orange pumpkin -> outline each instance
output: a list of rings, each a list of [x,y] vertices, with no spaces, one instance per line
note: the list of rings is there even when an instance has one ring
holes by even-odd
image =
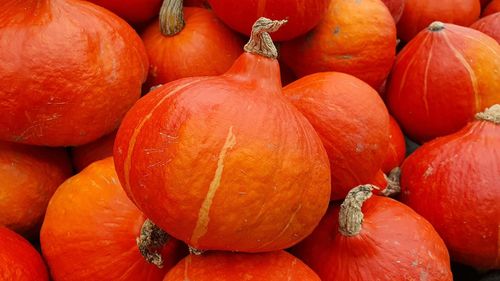
[[[223,281],[236,281],[234,280],[259,281],[263,280],[272,281],[320,281],[319,277],[306,265],[298,259],[285,251],[276,251],[267,253],[251,254],[220,252],[212,252],[201,255],[190,255],[176,265],[165,277],[162,281],[183,281],[187,280],[200,281],[210,281],[214,280]]]
[[[480,19],[470,26],[472,28],[482,32],[487,35],[488,35],[493,38],[500,44],[500,12],[498,12],[484,17]]]
[[[332,200],[343,199],[351,188],[360,184],[368,183],[381,168],[389,143],[389,115],[383,101],[375,90],[362,81],[350,75],[336,72],[324,72],[306,76],[286,86],[282,91],[288,100],[303,113],[318,133],[328,154],[330,162],[332,185]]]
[[[292,69],[299,78],[312,73],[330,71],[342,72],[353,75],[379,90],[390,71],[395,58],[396,44],[396,29],[394,21],[384,4],[378,0],[332,0],[326,15],[316,28],[305,36],[282,44],[280,49],[282,61]]]
[[[78,174],[64,182],[56,192],[50,202],[42,228],[40,238],[42,251],[50,269],[54,281],[68,280],[77,281],[86,281],[91,280],[110,281],[115,280],[132,281],[141,280],[150,281],[161,280],[168,270],[173,266],[187,253],[187,249],[174,239],[170,239],[160,251],[163,258],[163,269],[148,263],[141,254],[135,240],[140,234],[145,217],[127,197],[120,185],[114,167],[112,158],[110,157],[92,164]]]
[[[500,12],[500,0],[493,0],[487,5],[482,14],[483,17],[499,12]]]
[[[0,61],[5,62],[0,64],[0,140],[51,146],[62,146],[79,145],[93,141],[117,128],[124,114],[140,96],[141,85],[146,78],[148,65],[144,47],[139,37],[127,23],[110,12],[87,1],[63,0],[0,0]]]
[[[405,158],[406,152],[406,145],[404,136],[396,120],[391,116],[389,116],[389,143],[386,154],[384,160],[382,164],[382,172],[388,173],[394,168],[399,166]]]
[[[474,114],[493,104],[500,102],[500,80],[498,75],[500,71],[500,46],[496,41],[480,32],[473,29],[439,22],[435,22],[420,33],[399,53],[391,75],[387,95],[389,109],[409,138],[418,142],[428,141],[436,137],[446,135],[460,130],[466,123],[474,118]]]
[[[219,75],[228,70],[234,61],[242,52],[243,40],[219,21],[211,10],[195,7],[189,7],[182,9],[182,0],[164,0],[159,19],[148,26],[142,34],[142,38],[146,48],[150,62],[150,70],[147,87],[163,84],[180,78],[198,76]]]
[[[71,153],[73,166],[76,170],[78,172],[82,170],[89,165],[94,162],[108,157],[113,155],[113,150],[114,142],[116,135],[116,131],[90,143],[76,147],[71,148]]]
[[[161,228],[194,248],[256,252],[270,251],[289,247],[308,235],[317,224],[327,208],[330,196],[330,175],[327,155],[319,137],[305,117],[287,101],[282,94],[276,50],[267,32],[276,30],[284,22],[261,19],[255,25],[252,37],[245,47],[246,51],[234,63],[230,70],[221,76],[185,78],[164,85],[140,99],[127,114],[118,132],[114,149],[114,157],[119,178],[128,195],[145,214]]]
[[[66,151],[60,148],[51,148],[37,147],[0,141],[0,226],[5,226],[29,238],[37,237],[45,212],[48,203],[52,195],[60,184],[72,174],[71,164]]]
[[[0,226],[0,277],[2,281],[48,281],[49,277],[44,263],[40,255],[30,243],[14,232],[4,227]]]
[[[88,0],[113,12],[130,23],[136,25],[140,25],[145,23],[152,19],[158,12],[161,4],[161,0],[128,0],[124,1],[120,0]]]

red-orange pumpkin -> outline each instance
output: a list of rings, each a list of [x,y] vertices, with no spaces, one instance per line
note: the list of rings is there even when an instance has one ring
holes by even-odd
[[[180,242],[171,238],[162,249],[163,263],[163,268],[147,263],[139,251],[136,240],[139,236],[145,217],[128,198],[121,187],[115,171],[112,158],[110,157],[92,164],[78,174],[64,182],[56,192],[50,202],[40,235],[42,251],[50,269],[54,281],[66,280],[81,281],[95,280],[106,281],[118,280],[129,281],[145,280],[150,281],[161,280],[171,267],[175,265],[188,251]]]
[[[79,145],[93,141],[117,128],[125,113],[140,96],[141,85],[147,74],[147,56],[140,38],[130,26],[111,12],[86,1],[64,0],[2,0],[0,4],[0,61],[5,62],[0,64],[0,140],[12,141],[38,145],[59,146]]]
[[[386,154],[384,160],[382,164],[382,172],[388,173],[394,168],[399,166],[405,158],[406,154],[406,145],[404,136],[396,120],[391,116],[389,116],[389,143]]]
[[[72,148],[71,153],[73,166],[76,170],[78,172],[82,170],[89,165],[94,162],[108,157],[113,155],[113,150],[114,142],[116,135],[116,131],[91,143],[84,145]]]
[[[38,236],[38,232],[42,222],[48,202],[57,188],[63,181],[71,176],[72,172],[71,164],[67,153],[64,149],[37,147],[0,141],[0,226],[5,226],[29,238],[34,238]]]
[[[389,142],[389,115],[383,101],[375,90],[362,81],[350,75],[337,72],[324,72],[306,76],[286,86],[282,91],[288,100],[303,113],[318,133],[328,154],[330,162],[332,185],[332,200],[343,199],[350,189],[360,184],[365,184],[370,182],[381,168]]]
[[[493,268],[500,269],[500,246],[499,242],[500,232],[499,224],[500,212],[500,131],[500,105],[496,105],[489,110],[478,115],[479,120],[471,122],[460,131],[450,135],[436,139],[423,145],[407,158],[402,165],[401,177],[402,201],[407,204],[431,222],[448,246],[452,259],[465,264],[484,269]]]
[[[127,21],[132,24],[137,25],[143,24],[147,22],[157,15],[161,4],[161,0],[125,0],[127,1],[119,0],[86,0],[108,9]]]
[[[488,4],[484,10],[482,14],[483,17],[499,12],[500,12],[500,0],[494,0]]]
[[[292,249],[293,253],[313,269],[323,281],[355,281],[378,280],[384,281],[403,280],[417,280],[452,281],[452,277],[449,254],[444,243],[430,223],[408,207],[388,197],[372,196],[370,184],[356,188],[351,191],[341,206],[335,205],[331,207],[318,226],[311,235]]]
[[[216,18],[215,14],[207,9],[194,7],[182,8],[182,0],[164,0],[159,20],[153,23],[143,32],[142,36],[150,62],[150,70],[147,83],[147,87],[163,84],[180,78],[198,76],[219,75],[228,70],[234,61],[242,52],[243,40],[235,34]]]
[[[207,0],[218,17],[226,24],[233,29],[250,37],[252,25],[259,17],[267,17],[273,19],[287,19],[288,23],[273,34],[273,40],[278,41],[289,40],[304,34],[318,24],[325,14],[330,0],[278,0],[266,1],[244,0],[235,1],[233,0]]]
[[[162,281],[183,281],[187,280],[200,281],[210,281],[214,280],[223,281],[233,281],[237,280],[254,281],[320,281],[319,277],[310,268],[297,258],[284,251],[276,251],[267,253],[251,254],[220,252],[212,252],[204,254],[200,256],[194,255],[190,255],[176,265],[165,277]]]
[[[206,0],[184,0],[183,3],[183,5],[187,7],[187,6],[202,7],[207,7],[209,6]]]
[[[292,69],[299,78],[316,72],[335,71],[347,73],[355,76],[368,83],[377,90],[379,90],[390,71],[395,58],[396,42],[396,29],[394,21],[384,4],[379,0],[332,0],[325,18],[320,22],[318,26],[305,36],[282,44],[280,49],[282,61]]]
[[[327,154],[317,134],[307,120],[282,95],[276,51],[267,31],[276,30],[283,22],[261,19],[256,23],[252,38],[245,48],[246,52],[237,59],[229,71],[220,76],[187,78],[168,83],[140,99],[127,114],[118,132],[114,150],[114,157],[119,178],[129,196],[144,213],[161,228],[194,248],[259,252],[281,249],[291,246],[312,232],[326,210],[330,196],[330,174]]]
[[[387,6],[393,17],[395,22],[397,23],[401,17],[404,9],[405,1],[406,0],[382,0],[386,6]]]
[[[479,112],[492,105],[500,102],[500,81],[499,77],[500,69],[500,46],[496,41],[480,32],[473,29],[439,22],[435,22],[426,29],[420,33],[399,53],[391,75],[387,96],[389,109],[407,136],[413,140],[420,142],[428,141],[436,137],[452,133],[459,130]]]
[[[22,237],[11,230],[4,227],[0,226],[0,279],[3,281],[48,281],[49,279],[48,273],[44,263],[40,255],[31,244]]]
[[[398,37],[407,43],[421,31],[434,21],[438,21],[455,24],[463,26],[468,26],[475,22],[479,17],[480,13],[480,2],[477,0],[444,0],[440,1],[430,0],[405,0],[404,10],[401,18],[397,25]]]
[[[500,12],[498,12],[484,17],[478,20],[478,21],[471,25],[471,28],[478,30],[489,36],[493,38],[500,44]]]

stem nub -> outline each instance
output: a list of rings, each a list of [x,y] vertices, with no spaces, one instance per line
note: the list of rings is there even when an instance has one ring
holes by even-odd
[[[158,227],[150,220],[146,219],[141,229],[140,236],[136,240],[139,250],[142,255],[146,260],[148,262],[155,265],[159,268],[163,268],[163,259],[160,253],[159,253],[164,245],[169,241],[170,237],[167,233]]]
[[[386,176],[387,184],[386,188],[380,192],[384,195],[388,197],[397,194],[401,192],[400,179],[401,170],[399,167],[395,167],[395,168],[391,170],[388,176]]]
[[[361,210],[363,203],[372,196],[372,190],[377,188],[372,185],[368,184],[366,185],[361,185],[354,188],[349,192],[344,201],[341,205],[339,216],[339,231],[345,236],[354,236],[358,234],[361,230],[364,216]]]
[[[496,104],[488,108],[483,112],[477,113],[474,117],[479,120],[488,121],[492,122],[496,124],[500,124],[500,104]]]
[[[184,28],[185,24],[183,13],[183,0],[164,0],[161,7],[160,11],[159,16],[160,29],[163,35],[168,36],[173,36],[180,32]]]
[[[445,28],[445,24],[443,22],[437,21],[435,21],[431,23],[428,28],[429,31],[435,32],[443,30]]]
[[[260,17],[254,24],[252,28],[251,36],[249,41],[244,47],[244,51],[252,53],[261,55],[270,58],[274,58],[274,59],[278,57],[278,53],[269,33],[277,31],[281,26],[287,22],[287,20],[281,20],[277,21],[268,19],[264,17]]]

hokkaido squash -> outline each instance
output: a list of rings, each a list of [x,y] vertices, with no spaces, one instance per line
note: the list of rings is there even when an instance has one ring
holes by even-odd
[[[0,61],[5,62],[0,64],[0,140],[19,142],[29,144],[52,146],[66,146],[79,145],[93,141],[117,128],[124,114],[140,96],[142,84],[146,77],[148,67],[147,56],[140,38],[128,24],[107,10],[86,1],[64,0],[0,0]]]
[[[126,281],[146,280],[148,281],[161,280],[168,270],[180,260],[187,252],[187,248],[173,238],[166,239],[166,243],[159,251],[163,259],[157,263],[164,265],[161,269],[145,260],[136,244],[136,240],[140,235],[141,230],[145,217],[126,196],[121,187],[115,171],[112,158],[110,157],[92,164],[82,171],[62,184],[51,199],[42,228],[40,238],[42,251],[50,269],[51,275],[55,281],[67,280],[78,281],[98,280],[103,281],[121,280]]]
[[[318,226],[310,236],[293,248],[291,252],[312,268],[323,281],[351,281],[384,280],[388,281],[399,280],[420,280],[449,281],[453,280],[450,268],[450,260],[448,252],[444,243],[430,223],[408,207],[388,197],[372,196],[372,185],[362,185],[351,190],[341,206],[335,205],[331,207]]]
[[[52,195],[60,184],[65,180],[71,176],[72,172],[71,164],[66,151],[60,148],[53,148],[37,147],[0,141],[0,226],[5,226],[21,234],[30,239],[38,237],[41,224],[49,201]]]
[[[423,145],[407,158],[402,165],[401,176],[402,201],[407,204],[432,223],[447,245],[452,258],[457,261],[481,269],[500,269],[500,246],[498,239],[500,232],[500,184],[500,105],[497,104],[476,116],[477,120],[471,122],[458,132],[434,140]]]
[[[404,9],[405,1],[406,0],[382,0],[384,3],[388,8],[390,12],[393,17],[395,22],[397,23],[401,17]]]
[[[113,12],[128,22],[133,25],[140,25],[146,23],[157,15],[158,12],[161,5],[161,0],[129,0],[125,1],[119,0],[88,0]]]
[[[164,0],[160,13],[159,20],[152,23],[143,31],[142,36],[150,62],[150,69],[147,87],[163,84],[180,78],[198,76],[219,75],[228,70],[234,61],[242,52],[243,40],[220,22],[212,11],[197,7],[188,7],[183,9],[182,0]]]
[[[362,81],[350,75],[337,72],[324,72],[306,76],[288,85],[283,89],[283,93],[288,99],[309,121],[318,133],[329,156],[332,182],[332,199],[336,200],[345,198],[349,190],[358,185],[368,183],[381,168],[389,143],[389,115],[383,101],[375,90]]]
[[[330,173],[327,155],[319,137],[305,117],[287,101],[282,94],[276,50],[268,33],[277,29],[285,22],[261,18],[255,24],[252,36],[243,53],[226,73],[220,76],[185,78],[163,85],[141,98],[127,114],[120,127],[115,141],[114,158],[118,175],[127,194],[154,223],[173,236],[200,250],[227,250],[247,252],[262,252],[286,248],[296,243],[312,232],[326,210],[330,197]]]
[[[487,5],[482,14],[483,17],[499,12],[500,12],[500,0],[493,0]]]
[[[482,32],[487,35],[488,35],[494,39],[500,44],[500,12],[496,12],[498,13],[491,14],[480,19],[470,26],[472,28]]]
[[[92,163],[99,160],[109,157],[113,155],[113,150],[114,142],[116,135],[116,131],[95,141],[81,146],[71,148],[71,156],[73,167],[79,172]]]
[[[310,268],[297,258],[284,251],[276,251],[266,253],[252,254],[221,252],[212,252],[204,254],[200,256],[194,255],[189,255],[176,265],[165,277],[162,281],[183,281],[187,280],[200,281],[210,281],[214,280],[223,281],[232,281],[239,280],[252,281],[250,280],[259,281],[263,280],[272,281],[320,281],[319,277]]]
[[[473,29],[439,22],[435,22],[420,33],[399,53],[391,75],[387,95],[388,107],[409,139],[422,143],[459,130],[474,118],[474,114],[483,110],[487,107],[500,102],[500,80],[497,75],[500,71],[500,46],[496,41],[480,32]]]
[[[32,245],[22,237],[11,230],[7,228],[0,226],[0,279],[3,281],[48,281],[49,279],[48,273],[44,263],[40,255]]]
[[[406,145],[404,136],[396,120],[391,116],[389,116],[389,143],[386,154],[384,160],[382,164],[382,172],[388,173],[394,168],[399,166],[405,158],[406,154]]]

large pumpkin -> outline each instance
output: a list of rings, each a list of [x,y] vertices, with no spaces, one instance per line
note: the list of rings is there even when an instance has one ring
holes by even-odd
[[[493,38],[500,44],[500,12],[496,12],[498,13],[491,14],[480,19],[470,26],[472,28],[482,32],[487,35],[488,35]]]
[[[42,251],[50,269],[51,275],[55,281],[69,280],[74,281],[86,281],[91,280],[110,281],[114,280],[131,281],[141,280],[148,281],[161,280],[171,267],[183,257],[187,249],[174,239],[170,239],[160,250],[163,258],[163,269],[145,261],[136,243],[136,239],[140,236],[145,217],[128,198],[121,187],[115,171],[112,158],[109,158],[96,162],[62,184],[51,199],[40,235]]]
[[[500,249],[498,241],[500,234],[500,161],[500,105],[495,105],[485,112],[477,115],[478,120],[471,122],[458,132],[444,137],[438,138],[421,146],[405,160],[402,166],[401,177],[402,201],[407,204],[432,223],[448,246],[452,259],[462,263],[483,269],[493,268],[500,269],[500,260],[498,256]]]
[[[277,41],[282,41],[289,40],[304,34],[318,24],[325,14],[330,0],[274,0],[266,1],[244,0],[235,1],[233,0],[208,0],[208,2],[215,13],[223,22],[233,29],[250,37],[250,33],[253,23],[260,17],[267,17],[273,19],[287,19],[289,23],[273,34],[273,39]]]
[[[109,11],[85,1],[65,0],[0,0],[0,61],[5,62],[0,64],[0,140],[4,140],[38,145],[59,146],[80,145],[94,140],[114,130],[118,125],[125,113],[140,96],[141,86],[147,75],[147,56],[140,38],[128,24]]]
[[[358,185],[369,183],[381,168],[389,143],[389,115],[383,101],[375,90],[362,81],[350,75],[336,72],[324,72],[306,76],[290,84],[283,89],[283,93],[288,99],[310,122],[318,133],[329,156],[332,182],[332,199],[343,199],[351,188]]]
[[[298,77],[318,72],[333,71],[348,73],[364,81],[377,90],[381,87],[390,71],[395,58],[396,44],[396,29],[394,21],[384,4],[379,0],[332,0],[326,15],[316,28],[305,36],[282,44],[280,49],[282,61],[292,69]]]
[[[0,226],[5,226],[29,238],[33,238],[37,237],[48,203],[52,195],[60,184],[72,175],[72,169],[70,161],[66,151],[60,148],[52,148],[36,147],[20,144],[5,142],[0,141]]]
[[[473,119],[474,114],[493,104],[500,102],[500,80],[498,75],[500,71],[500,46],[496,41],[480,32],[472,29],[451,24],[444,24],[440,22],[435,22],[420,33],[399,53],[391,75],[387,95],[389,109],[407,136],[418,142],[425,142],[437,137],[455,132],[462,128],[467,122]]]
[[[119,0],[86,0],[108,9],[127,21],[132,24],[137,25],[143,24],[147,22],[157,15],[161,4],[161,0],[125,0],[127,1]]]
[[[371,196],[372,185],[362,185],[351,190],[341,206],[335,205],[331,207],[318,226],[311,235],[292,249],[293,253],[313,269],[323,281],[355,281],[378,280],[382,281],[411,280],[452,281],[449,255],[445,245],[430,223],[408,207],[388,197]]]
[[[267,32],[276,30],[283,22],[260,19],[256,24],[250,41],[245,47],[246,52],[237,59],[229,71],[220,76],[181,79],[164,85],[140,99],[127,114],[118,132],[114,149],[114,155],[118,176],[129,196],[145,214],[161,228],[195,248],[255,252],[269,251],[289,247],[308,235],[317,224],[326,210],[330,195],[330,175],[327,155],[319,138],[309,122],[282,96],[276,50]]]
[[[197,76],[219,75],[228,70],[234,61],[242,52],[243,40],[235,34],[221,22],[217,18],[213,12],[207,9],[194,7],[182,8],[182,0],[164,0],[159,19],[151,24],[144,32],[142,36],[150,61],[150,70],[147,87],[163,84],[181,78]]]
[[[2,281],[48,281],[49,277],[44,263],[40,255],[32,245],[22,237],[11,230],[4,227],[0,226],[0,277]]]

